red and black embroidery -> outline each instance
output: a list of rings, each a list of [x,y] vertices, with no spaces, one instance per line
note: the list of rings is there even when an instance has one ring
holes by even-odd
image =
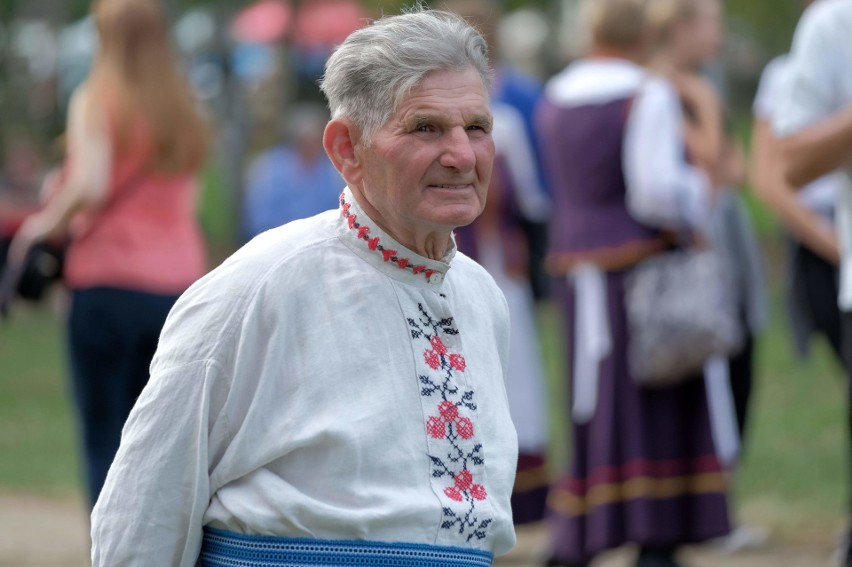
[[[349,210],[352,208],[350,203],[346,202],[344,193],[341,193],[339,199],[341,207],[341,214],[346,220],[350,229],[357,232],[357,237],[365,242],[370,250],[375,251],[383,256],[384,261],[392,263],[401,269],[405,269],[409,270],[415,274],[422,274],[428,280],[437,270],[427,268],[427,266],[418,264],[412,264],[408,258],[398,256],[396,250],[387,248],[382,245],[378,236],[370,237],[370,227],[357,221],[357,215]]]
[[[430,442],[430,451],[439,453],[430,455],[433,479],[443,479],[443,485],[440,491],[446,499],[443,509],[442,529],[455,530],[468,541],[486,538],[486,529],[494,520],[480,515],[478,504],[489,497],[481,478],[484,465],[482,444],[477,441],[475,423],[471,418],[477,410],[473,390],[460,390],[455,375],[466,370],[466,361],[462,354],[449,351],[441,337],[459,335],[451,317],[437,320],[428,313],[422,304],[418,304],[419,317],[407,319],[412,339],[424,343],[422,358],[427,373],[419,376],[424,406],[433,410],[427,411],[426,432]]]

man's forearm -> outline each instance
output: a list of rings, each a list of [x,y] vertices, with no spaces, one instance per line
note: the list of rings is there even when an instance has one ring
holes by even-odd
[[[802,186],[841,167],[852,159],[852,104],[826,119],[789,136],[781,138],[784,174],[786,181],[794,186]]]

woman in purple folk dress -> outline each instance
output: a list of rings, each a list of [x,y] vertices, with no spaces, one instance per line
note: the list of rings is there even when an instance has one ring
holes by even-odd
[[[669,247],[665,231],[704,231],[713,190],[706,174],[686,161],[677,93],[670,84],[641,67],[649,41],[648,13],[642,0],[590,0],[583,5],[586,28],[592,32],[588,56],[572,64],[550,81],[536,116],[536,126],[553,192],[554,206],[548,269],[559,280],[556,289],[565,317],[571,375],[572,458],[569,472],[552,488],[548,501],[552,551],[548,565],[587,567],[599,553],[632,542],[640,547],[636,567],[677,567],[676,550],[681,545],[715,538],[729,533],[726,475],[714,448],[704,384],[700,376],[666,388],[643,389],[634,382],[627,363],[628,333],[625,308],[625,278],[635,264]]]

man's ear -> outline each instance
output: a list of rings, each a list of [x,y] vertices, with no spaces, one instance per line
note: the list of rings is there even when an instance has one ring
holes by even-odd
[[[350,186],[357,185],[361,179],[361,164],[356,154],[355,147],[359,134],[351,123],[344,119],[333,119],[326,126],[323,136],[323,146],[333,164]]]

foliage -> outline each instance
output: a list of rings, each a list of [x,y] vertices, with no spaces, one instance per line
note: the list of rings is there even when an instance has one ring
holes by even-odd
[[[726,5],[729,20],[764,50],[766,55],[776,55],[788,51],[794,28],[802,9],[803,0],[727,0]]]

